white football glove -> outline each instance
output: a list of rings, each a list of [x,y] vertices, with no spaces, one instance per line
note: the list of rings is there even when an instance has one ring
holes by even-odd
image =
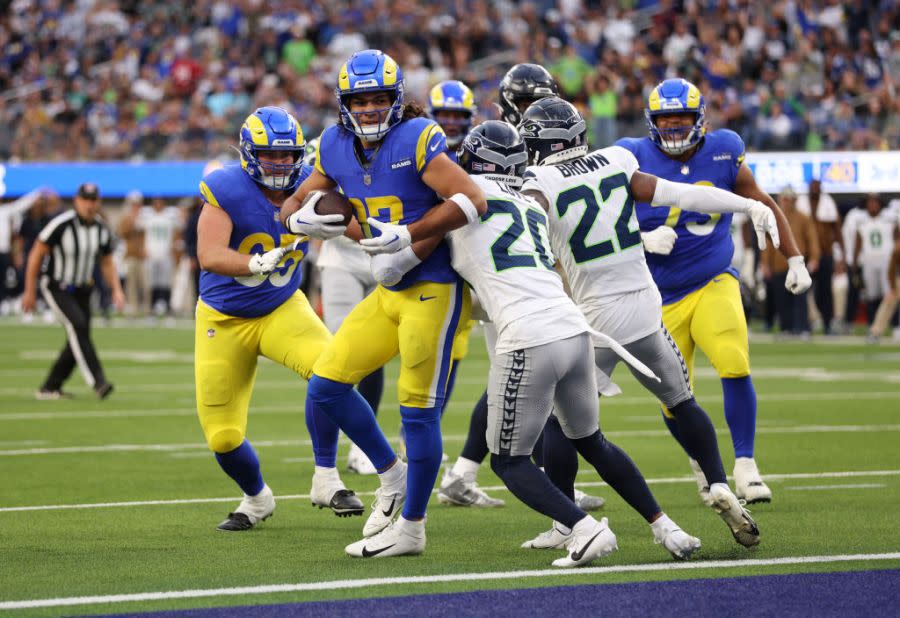
[[[812,283],[811,277],[805,265],[805,261],[803,255],[796,255],[787,259],[789,268],[786,278],[785,286],[787,290],[796,295],[801,294],[809,289]]]
[[[675,243],[677,239],[677,234],[673,228],[665,226],[661,226],[648,232],[641,232],[641,237],[644,247],[645,252],[663,255],[669,255],[673,249]]]
[[[411,247],[407,247],[401,251],[394,253],[373,255],[371,259],[370,268],[374,279],[381,285],[389,287],[398,284],[405,274],[421,263],[421,259],[416,255]]]
[[[266,276],[272,273],[284,257],[286,253],[283,248],[280,247],[261,254],[254,254],[250,260],[248,266],[251,273],[257,275]]]
[[[288,217],[286,225],[289,231],[295,234],[308,236],[325,240],[340,236],[346,231],[346,227],[343,223],[343,215],[337,214],[321,215],[315,212],[315,205],[324,194],[320,191],[315,191],[310,194],[302,208]]]
[[[412,243],[410,234],[407,226],[381,222],[373,218],[366,221],[372,227],[380,231],[380,235],[373,238],[365,238],[359,241],[359,243],[365,251],[371,255],[386,253],[395,253],[409,247]]]
[[[772,240],[773,247],[777,249],[780,245],[780,241],[776,218],[773,211],[763,203],[756,200],[749,200],[750,202],[748,213],[757,236],[759,250],[766,250],[766,234],[768,233]]]

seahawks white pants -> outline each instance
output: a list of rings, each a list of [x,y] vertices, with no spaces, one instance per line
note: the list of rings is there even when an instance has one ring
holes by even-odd
[[[659,383],[645,376],[629,365],[629,369],[635,377],[647,390],[651,392],[669,409],[693,397],[690,385],[687,366],[677,346],[663,325],[656,332],[623,346],[629,352],[648,367],[660,378]],[[595,365],[610,378],[621,358],[609,348],[597,347],[595,351]]]
[[[327,328],[333,333],[337,331],[343,321],[352,309],[375,289],[377,284],[369,272],[353,272],[344,269],[332,267],[321,267],[321,274],[322,300],[323,306],[323,320]]]
[[[565,435],[572,440],[586,437],[599,430],[598,396],[591,339],[587,332],[570,338],[495,356],[491,365],[488,388],[488,408],[487,441],[491,453],[518,456],[530,456],[552,410],[558,419]]]

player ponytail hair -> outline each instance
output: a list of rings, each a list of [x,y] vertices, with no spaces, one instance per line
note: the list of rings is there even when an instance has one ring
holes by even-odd
[[[422,117],[427,117],[427,113],[422,105],[415,101],[409,101],[404,104],[401,121]]]

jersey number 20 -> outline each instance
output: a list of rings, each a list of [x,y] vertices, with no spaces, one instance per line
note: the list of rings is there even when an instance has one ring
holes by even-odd
[[[508,215],[512,217],[512,221],[508,228],[497,239],[491,246],[491,251],[495,266],[497,272],[516,267],[536,267],[537,263],[535,259],[535,254],[543,266],[549,269],[553,270],[553,261],[544,245],[541,234],[540,225],[546,229],[547,223],[544,213],[534,209],[525,210],[525,217],[528,229],[534,245],[533,250],[527,253],[511,253],[510,248],[521,237],[525,230],[525,225],[519,208],[512,201],[491,199],[487,200],[488,208],[487,213],[481,217],[483,222],[495,215]]]

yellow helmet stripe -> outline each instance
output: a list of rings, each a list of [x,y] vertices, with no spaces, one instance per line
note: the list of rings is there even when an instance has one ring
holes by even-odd
[[[430,102],[433,107],[439,107],[443,105],[444,101],[444,97],[443,90],[440,83],[432,88],[430,95]]]
[[[471,90],[467,87],[463,85],[463,94],[464,92],[463,101],[463,105],[468,108],[475,109],[474,96]]]
[[[350,83],[347,65],[346,62],[341,68],[339,72],[338,85],[339,90],[348,90],[350,87]]]
[[[687,101],[687,109],[698,109],[700,100],[700,91],[694,84],[690,84],[688,92]]]
[[[396,84],[397,78],[398,67],[395,61],[389,57],[385,55],[383,70],[383,84],[386,86],[392,86]]]
[[[654,87],[650,94],[648,101],[648,108],[652,111],[657,111],[661,109],[660,93],[658,87]]]
[[[255,114],[249,116],[246,120],[245,125],[250,132],[253,144],[259,146],[265,146],[269,145],[269,141],[267,132],[261,120],[255,115]]]

